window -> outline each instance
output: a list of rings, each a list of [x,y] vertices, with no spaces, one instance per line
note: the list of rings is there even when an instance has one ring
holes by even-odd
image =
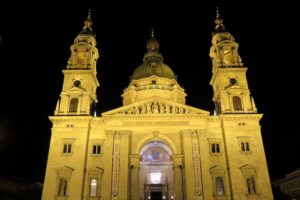
[[[78,104],[78,99],[77,98],[73,98],[70,100],[69,111],[70,112],[77,112]]]
[[[97,154],[97,155],[101,154],[101,145],[97,144],[95,144],[93,145],[92,154]]]
[[[237,137],[238,141],[239,148],[241,153],[245,153],[246,154],[251,153],[250,143],[251,139],[250,137],[246,136],[239,136],[241,137]]]
[[[221,142],[222,142],[220,138],[208,138],[209,146],[209,148],[210,154],[215,155],[221,155]]]
[[[92,200],[96,199],[99,199],[101,191],[101,187],[102,177],[104,170],[101,168],[96,167],[95,169],[91,169],[87,170],[88,180],[86,184],[87,184],[88,190],[88,198],[86,198]]]
[[[245,193],[248,195],[257,195],[256,187],[257,185],[255,177],[256,177],[256,170],[254,166],[248,164],[241,167],[240,168],[244,178],[245,188]]]
[[[218,143],[214,143],[212,144],[211,145],[211,152],[214,153],[220,153],[220,144]]]
[[[93,157],[98,157],[103,155],[103,150],[104,140],[102,139],[92,139],[90,145],[89,149],[90,155],[95,156]]]
[[[221,177],[216,177],[216,192],[217,196],[223,196],[225,194],[224,185],[223,178]]]
[[[58,192],[57,196],[67,196],[67,192],[68,182],[66,178],[65,177],[61,177],[59,178],[58,187]]]
[[[67,155],[65,156],[71,155],[74,151],[74,146],[75,138],[63,138],[62,140],[62,144],[61,155]]]
[[[63,147],[63,153],[66,154],[70,154],[72,151],[72,144],[64,144]]]
[[[224,169],[224,168],[221,167],[216,165],[217,166],[215,166],[211,168],[210,169],[211,174],[214,185],[213,188],[213,196],[217,197],[214,199],[224,199],[225,193],[225,181],[226,173]]]
[[[255,183],[254,177],[248,177],[246,182],[247,184],[247,190],[248,194],[250,194],[251,195],[256,194]]]
[[[250,151],[250,147],[249,142],[241,142],[241,151],[245,152],[249,152]]]
[[[242,105],[240,97],[236,96],[233,96],[232,101],[233,99],[233,104],[234,110],[242,110]]]
[[[89,195],[92,197],[96,197],[97,195],[97,190],[98,182],[96,178],[92,178],[90,181],[90,190]]]
[[[59,199],[66,199],[66,198],[68,195],[69,186],[73,185],[71,184],[70,183],[70,179],[72,174],[73,168],[66,166],[65,166],[57,169],[57,182],[54,187],[56,187],[57,188],[55,192],[57,197],[62,197],[60,198],[56,198]]]

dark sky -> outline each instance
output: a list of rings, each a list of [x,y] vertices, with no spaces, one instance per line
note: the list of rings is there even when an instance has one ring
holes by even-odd
[[[124,89],[129,83],[129,77],[142,61],[151,28],[155,28],[156,36],[160,43],[165,63],[169,65],[178,76],[178,82],[185,88],[187,95],[187,104],[213,112],[212,89],[209,83],[211,75],[211,62],[208,56],[214,24],[215,13],[214,8],[215,2],[180,3],[155,1],[134,4],[130,3],[104,5],[100,3],[64,7],[59,4],[50,6],[45,2],[32,5],[28,2],[24,5],[8,5],[0,8],[0,82],[1,86],[0,109],[0,169],[2,173],[13,174],[31,181],[43,181],[49,145],[51,125],[47,117],[52,115],[61,90],[63,78],[61,71],[65,67],[70,54],[69,47],[82,28],[88,8],[94,9],[93,19],[100,56],[98,63],[98,78],[101,85],[97,93],[99,101],[97,109],[98,113],[121,106],[121,95]],[[281,178],[287,173],[299,168],[300,138],[299,123],[298,88],[299,46],[296,18],[296,12],[292,11],[292,5],[272,4],[264,5],[249,1],[228,2],[220,1],[221,13],[225,25],[240,45],[240,54],[244,63],[248,68],[248,82],[259,112],[264,114],[262,121],[262,133],[271,179]]]

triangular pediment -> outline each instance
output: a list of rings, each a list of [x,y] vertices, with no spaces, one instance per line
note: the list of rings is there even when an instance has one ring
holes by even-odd
[[[163,115],[161,114],[170,115],[194,114],[203,115],[209,115],[209,112],[201,109],[196,108],[182,104],[173,102],[159,97],[153,97],[146,100],[142,101],[118,108],[102,113],[103,116],[122,115],[122,116],[127,115]]]

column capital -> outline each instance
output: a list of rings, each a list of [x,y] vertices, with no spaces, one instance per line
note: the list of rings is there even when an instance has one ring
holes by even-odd
[[[130,161],[130,165],[135,167],[139,167],[140,159],[140,155],[138,154],[131,154],[130,156],[129,154]]]
[[[172,155],[173,165],[175,167],[180,167],[178,166],[182,165],[183,155],[179,154],[174,154],[176,155]]]

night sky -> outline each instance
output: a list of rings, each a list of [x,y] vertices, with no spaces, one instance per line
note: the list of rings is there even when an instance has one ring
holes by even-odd
[[[0,106],[0,173],[10,174],[31,181],[43,182],[50,139],[51,124],[47,117],[53,114],[61,90],[63,78],[61,70],[65,68],[70,54],[69,47],[81,29],[89,7],[94,10],[93,19],[100,56],[97,67],[100,86],[97,93],[99,102],[97,106],[98,113],[122,106],[121,94],[129,82],[129,78],[135,68],[141,64],[146,48],[146,43],[150,36],[151,27],[155,29],[156,37],[160,43],[165,63],[169,65],[178,76],[178,83],[185,88],[187,95],[187,104],[213,113],[212,89],[209,84],[212,68],[209,53],[215,16],[215,2],[182,3],[151,1],[135,4],[129,3],[105,5],[100,2],[75,6],[49,5],[45,2],[32,5],[9,5],[0,7],[0,83],[1,87]],[[292,11],[292,6],[273,3],[269,5],[258,4],[253,1],[223,2],[219,3],[224,24],[240,45],[239,52],[248,71],[247,73],[249,86],[259,112],[265,114],[261,121],[263,138],[271,179],[275,180],[300,167],[300,143],[298,93],[299,48],[296,18],[296,12]]]

